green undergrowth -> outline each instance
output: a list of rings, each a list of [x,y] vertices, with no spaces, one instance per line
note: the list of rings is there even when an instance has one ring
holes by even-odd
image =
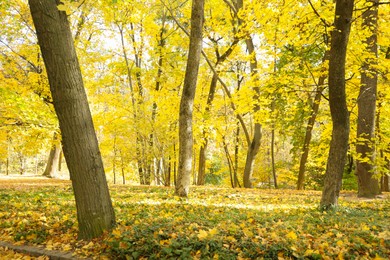
[[[74,201],[70,184],[42,186],[23,188],[0,188],[0,239],[20,244],[24,243],[42,245],[48,249],[73,250],[80,256],[108,259],[281,259],[386,259],[390,254],[390,233],[389,229],[390,203],[388,194],[379,199],[367,200],[358,199],[351,193],[343,193],[340,199],[340,208],[330,212],[320,212],[318,208],[321,192],[307,191],[223,189],[212,187],[192,188],[190,198],[184,199],[174,196],[172,188],[154,187],[114,186],[110,187],[118,224],[113,232],[93,241],[77,241],[77,226]]]

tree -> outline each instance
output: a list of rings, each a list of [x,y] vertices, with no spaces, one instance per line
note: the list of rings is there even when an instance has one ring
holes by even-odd
[[[243,181],[245,188],[252,188],[253,184],[252,181],[252,177],[255,160],[260,147],[261,138],[262,136],[262,126],[260,122],[256,121],[254,124],[254,128],[252,140],[248,144],[248,148],[245,165]],[[251,58],[250,63],[250,69],[251,73],[252,81],[255,86],[253,87],[254,93],[253,98],[255,104],[253,108],[253,113],[256,114],[260,109],[259,101],[260,95],[260,88],[256,85],[259,84],[258,79],[258,64],[255,51],[255,47],[251,34],[247,33],[245,41],[247,48],[249,54]],[[237,13],[244,8],[243,0],[236,0],[235,4],[236,6]],[[243,21],[240,17],[239,22],[243,28],[247,27],[247,25],[242,23]]]
[[[299,170],[297,184],[297,190],[303,190],[304,188],[305,177],[306,165],[308,159],[309,153],[309,148],[312,137],[312,133],[314,126],[319,110],[322,94],[325,88],[325,81],[326,77],[325,75],[321,75],[318,80],[317,87],[315,92],[315,96],[313,102],[311,114],[308,120],[306,127],[305,135],[302,154],[300,160]]]
[[[59,135],[55,132],[54,134],[52,146],[50,150],[49,156],[47,162],[45,170],[43,174],[43,176],[50,177],[55,177],[57,172],[58,167],[60,158],[60,154],[62,149],[57,136]]]
[[[358,178],[358,197],[373,197],[380,193],[379,184],[377,179],[373,177],[374,173],[375,144],[374,140],[375,136],[375,124],[376,110],[377,90],[378,74],[374,67],[377,63],[376,60],[378,55],[377,48],[378,6],[378,0],[369,0],[366,2],[371,4],[363,14],[363,30],[367,30],[369,34],[365,40],[366,51],[367,55],[363,62],[361,74],[361,82],[360,91],[358,99],[357,141],[356,148],[357,155],[356,166],[356,174]]]
[[[329,93],[329,102],[333,126],[332,131],[332,136],[328,158],[323,190],[320,204],[321,208],[326,210],[338,205],[338,200],[348,147],[349,133],[350,124],[349,123],[349,113],[346,102],[345,75],[345,68],[347,48],[352,19],[354,0],[337,0],[336,5],[334,23],[334,28],[331,33],[331,45],[329,53],[329,73],[328,77]]]
[[[42,1],[36,0],[29,0],[30,9],[37,34],[39,43],[47,72],[55,110],[58,118],[61,132],[64,155],[68,166],[72,182],[76,203],[79,228],[79,239],[90,239],[101,235],[103,231],[111,229],[115,224],[115,217],[104,171],[101,157],[84,86],[80,68],[73,41],[66,13],[57,8],[61,1],[55,0]]]
[[[188,196],[191,175],[192,171],[193,143],[193,130],[192,123],[193,105],[197,81],[200,60],[202,45],[202,33],[204,18],[204,0],[193,0],[192,4],[191,19],[191,29],[189,50],[182,96],[180,103],[179,126],[179,157],[178,174],[176,184],[175,193],[180,196],[184,197]]]

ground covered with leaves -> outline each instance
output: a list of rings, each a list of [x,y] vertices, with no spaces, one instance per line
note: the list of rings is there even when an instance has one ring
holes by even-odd
[[[20,244],[39,245],[51,250],[73,251],[79,256],[101,259],[254,259],[258,258],[275,259],[388,259],[390,252],[390,194],[384,194],[381,198],[370,200],[357,199],[353,193],[342,193],[339,209],[331,212],[320,212],[318,208],[321,192],[307,191],[243,189],[227,189],[212,187],[192,188],[188,200],[175,197],[173,188],[115,185],[110,187],[118,224],[112,233],[92,241],[77,241],[77,225],[75,207],[71,186],[68,181],[29,178],[13,180],[0,180],[0,240]]]

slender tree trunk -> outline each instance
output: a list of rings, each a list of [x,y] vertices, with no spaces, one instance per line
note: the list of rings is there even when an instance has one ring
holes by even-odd
[[[179,125],[179,166],[175,192],[179,196],[184,197],[188,196],[190,181],[192,170],[193,137],[192,122],[193,104],[195,93],[200,59],[202,44],[202,34],[204,15],[204,0],[193,0],[192,4],[191,23],[191,27],[190,44],[182,96],[180,104]]]
[[[206,136],[204,139],[204,143],[201,145],[199,153],[199,157],[198,174],[197,185],[203,185],[205,184],[206,168],[206,154],[208,141]]]
[[[19,164],[19,174],[22,175],[24,174],[25,170],[25,159],[22,153],[19,152],[18,154]]]
[[[229,169],[230,180],[232,188],[235,188],[234,177],[233,171],[234,172],[233,168],[233,164],[232,159],[230,155],[228,147],[225,141],[225,136],[222,137],[223,142],[223,146]]]
[[[234,160],[234,187],[240,187],[241,189],[241,185],[238,178],[238,171],[239,155],[239,151],[240,133],[240,124],[241,123],[237,122],[236,135],[235,143]]]
[[[176,146],[174,142],[173,147],[173,159],[174,157],[173,164],[173,173],[174,185],[176,188],[177,180],[177,161]]]
[[[338,205],[338,199],[342,181],[343,172],[345,164],[348,147],[349,133],[349,114],[346,103],[345,80],[345,71],[346,55],[349,36],[351,26],[353,9],[354,5],[354,0],[336,0],[336,5],[334,25],[335,25],[331,35],[331,44],[329,62],[329,77],[328,81],[329,89],[329,101],[332,120],[333,123],[332,136],[326,170],[323,190],[320,204],[321,208],[326,210]]]
[[[61,147],[59,155],[58,164],[58,171],[61,172],[62,168],[62,156],[63,154],[62,147]]]
[[[59,161],[60,157],[61,149],[62,149],[60,143],[54,143],[50,151],[46,166],[43,176],[54,178],[56,175],[58,168]],[[55,136],[54,142],[58,142],[57,141]]]
[[[271,131],[271,164],[272,172],[274,183],[274,188],[277,189],[278,189],[277,179],[275,165],[275,130],[273,125],[273,129]]]
[[[118,29],[119,31],[121,42],[122,51],[126,65],[127,79],[130,90],[133,113],[134,124],[137,126],[138,124],[138,109],[131,75],[131,70],[126,48],[124,36],[124,27],[119,24],[117,24]],[[141,139],[139,131],[137,127],[136,128],[136,145],[135,150],[136,148],[136,153],[138,169],[138,173],[141,185],[145,185],[146,184],[145,171],[144,171],[141,153]]]
[[[204,141],[200,148],[199,156],[199,160],[198,179],[197,185],[205,185],[206,164],[207,150],[208,141],[207,132],[203,130],[203,139]],[[208,118],[210,115],[211,106],[213,102],[215,95],[217,85],[218,81],[218,74],[213,72],[213,76],[210,85],[205,111],[205,116]],[[232,53],[238,43],[238,39],[235,39],[230,46],[222,55],[218,55],[216,60],[215,67],[217,67],[221,63],[225,61]]]
[[[8,154],[6,161],[6,175],[9,175],[9,156]]]
[[[7,151],[6,166],[6,174],[8,177],[9,173],[10,159],[10,139],[8,131],[7,132]]]
[[[122,154],[121,155],[121,168],[122,180],[122,184],[126,184],[125,175],[125,169],[124,160]]]
[[[309,153],[309,148],[312,136],[312,133],[314,126],[319,110],[322,94],[323,91],[325,87],[324,83],[325,83],[326,76],[321,76],[319,79],[317,88],[312,109],[311,115],[308,121],[306,128],[303,149],[300,161],[299,173],[298,174],[297,189],[299,190],[303,190],[304,188],[305,177],[306,165]]]
[[[58,10],[57,6],[61,2],[57,0],[29,0],[30,8],[47,72],[55,110],[57,114],[61,131],[64,155],[70,172],[76,203],[79,228],[79,239],[90,239],[100,236],[104,230],[111,230],[115,224],[115,217],[109,192],[103,165],[94,128],[81,73],[66,13]]]
[[[252,139],[248,147],[245,166],[243,179],[245,188],[253,188],[252,177],[255,160],[259,150],[262,134],[262,125],[258,122],[254,122],[254,131]],[[258,84],[257,80],[258,78],[256,53],[255,52],[254,45],[252,37],[248,34],[245,41],[250,58],[251,56],[250,64],[251,76],[253,81],[255,85],[253,88],[255,94],[252,98],[256,101],[253,109],[253,113],[256,114],[260,109],[258,102],[260,95],[260,88],[256,85]],[[237,12],[243,9],[243,0],[236,0],[236,6]],[[239,18],[239,23],[243,25],[243,20]]]
[[[170,187],[171,183],[171,179],[172,165],[172,158],[170,155],[168,158],[168,163],[167,170],[165,174],[166,174],[164,186],[169,187]]]
[[[358,178],[358,196],[371,198],[379,194],[380,192],[378,180],[373,177],[375,171],[374,167],[375,151],[375,119],[377,88],[377,82],[378,78],[374,66],[376,65],[377,51],[377,29],[378,25],[377,21],[378,17],[378,7],[377,9],[378,0],[367,0],[367,2],[372,3],[373,7],[363,12],[363,28],[369,32],[369,36],[365,40],[367,53],[372,56],[364,61],[361,74],[361,86],[358,101],[357,139],[356,150],[357,154],[356,167],[356,174]]]

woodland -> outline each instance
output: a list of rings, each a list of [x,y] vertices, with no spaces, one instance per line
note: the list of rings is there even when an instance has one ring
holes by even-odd
[[[42,245],[50,249],[73,250],[84,256],[104,255],[108,258],[130,259],[191,258],[211,259],[300,258],[369,258],[384,259],[389,253],[389,216],[390,128],[389,82],[390,59],[390,2],[375,0],[282,0],[260,1],[226,0],[149,0],[145,1],[131,0],[19,0],[0,2],[0,16],[3,23],[0,29],[0,163],[1,186],[0,240]],[[48,176],[35,183],[26,176]],[[20,183],[10,181],[20,175]],[[52,206],[58,212],[48,212]]]

